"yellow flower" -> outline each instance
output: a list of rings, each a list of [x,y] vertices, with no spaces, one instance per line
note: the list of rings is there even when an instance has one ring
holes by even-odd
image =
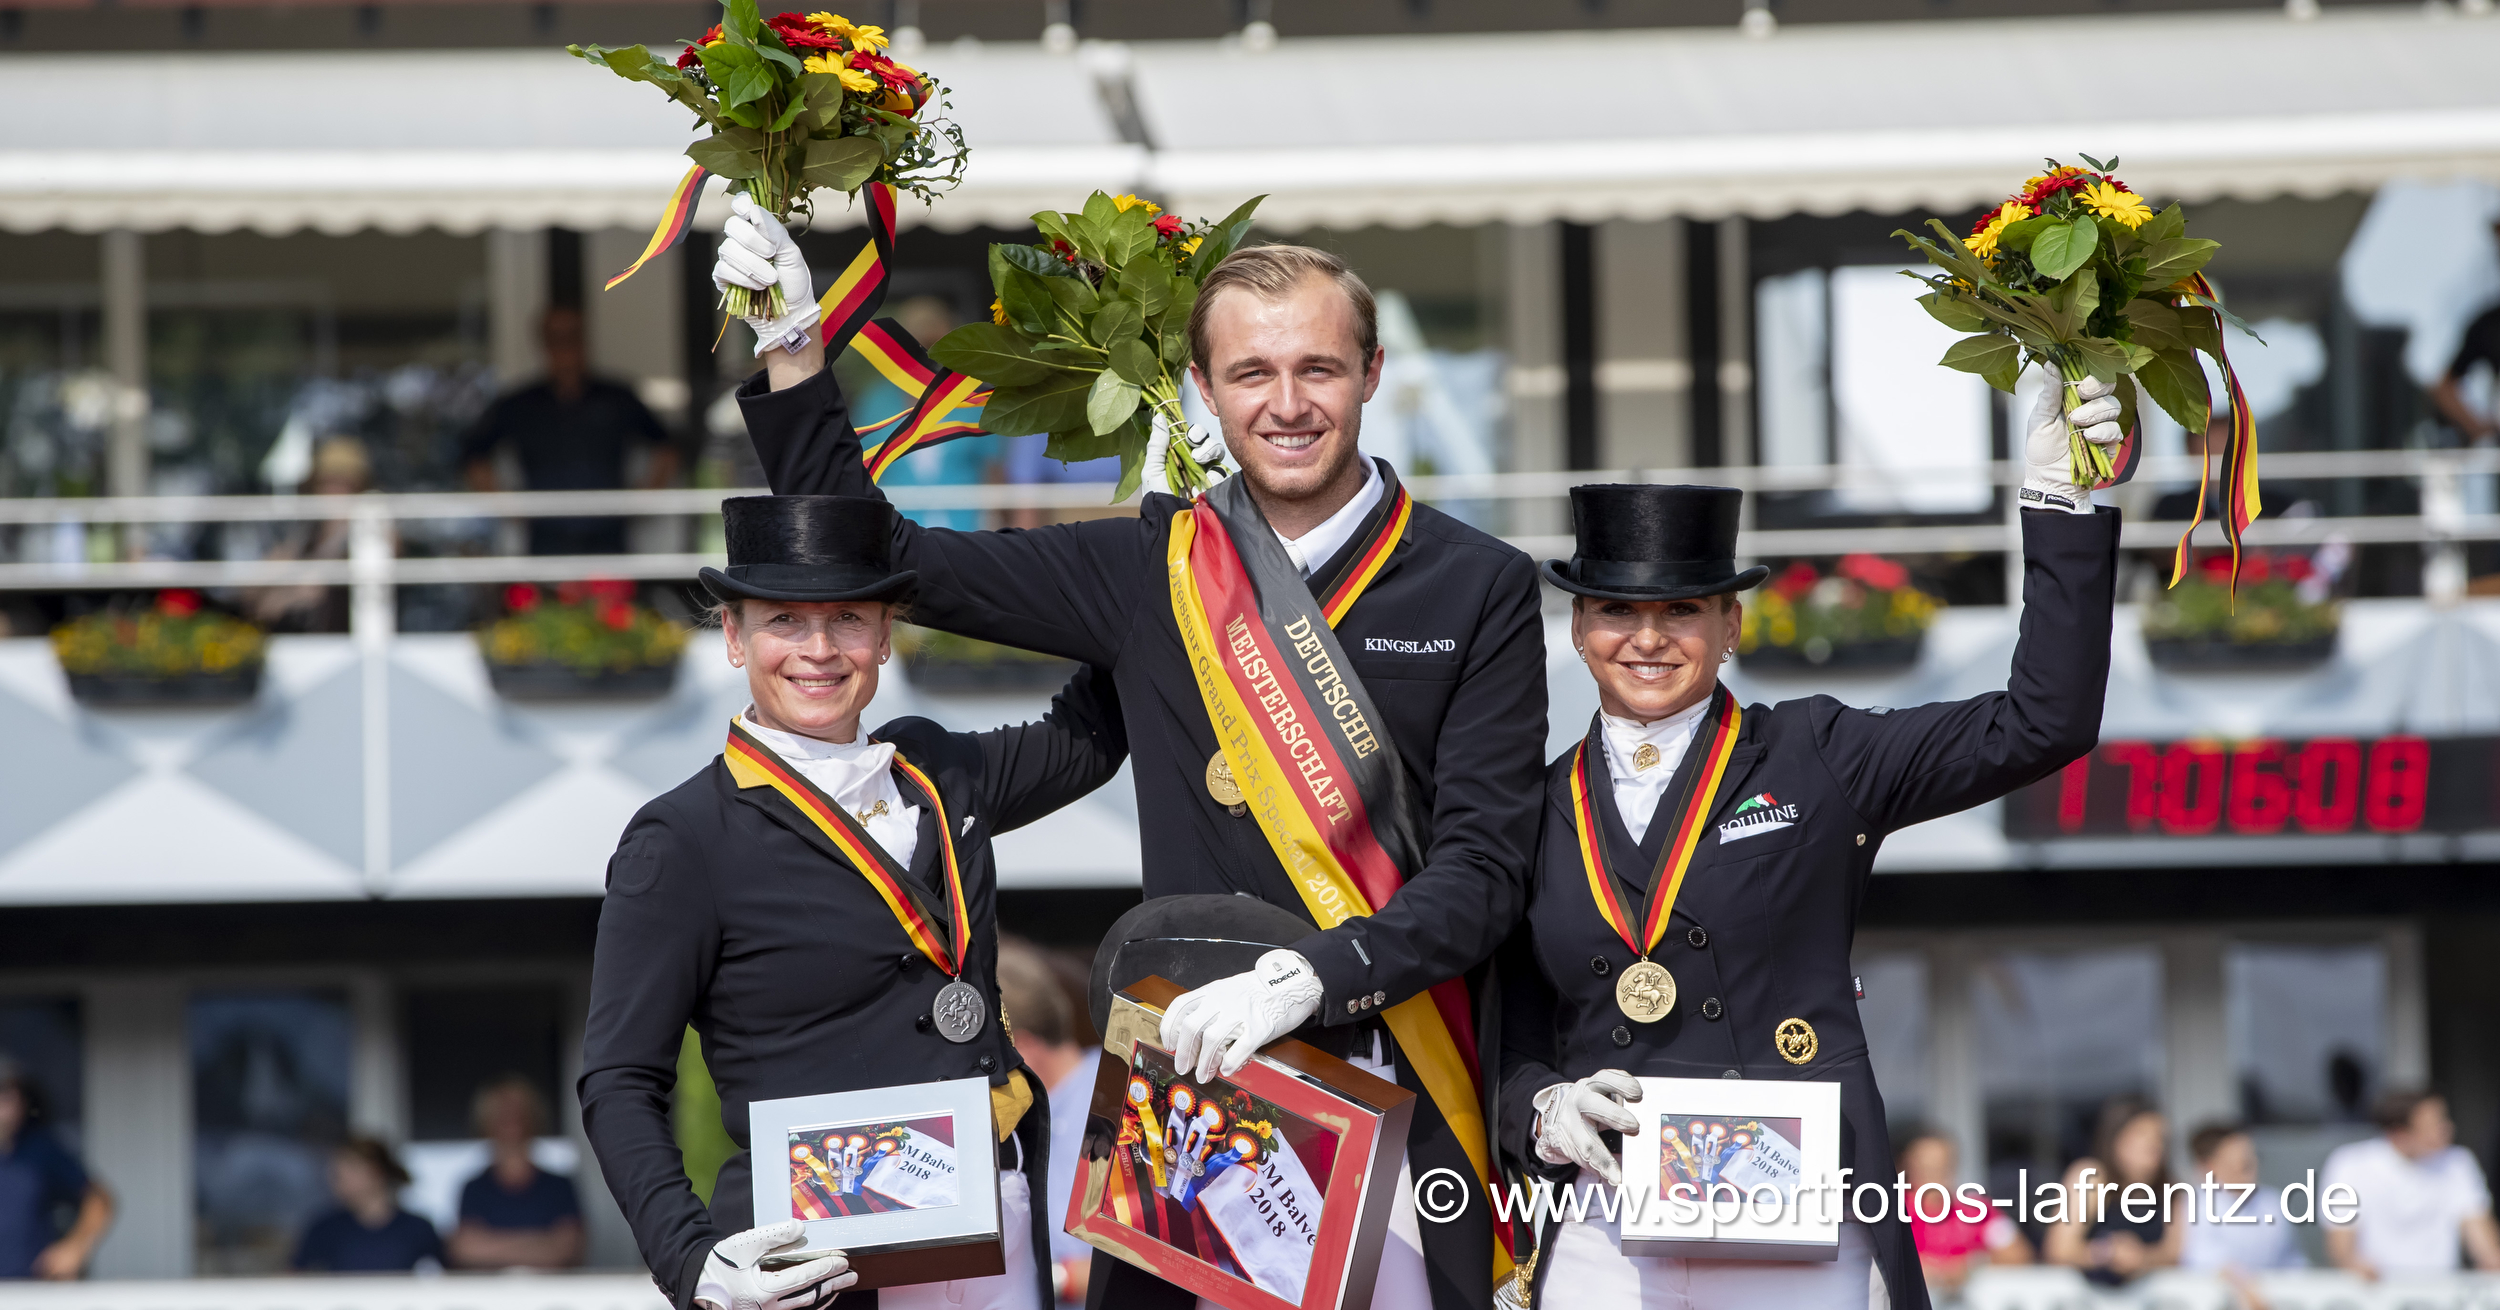
[[[1140,198],[1132,194],[1124,194],[1113,198],[1113,202],[1118,212],[1126,212],[1132,209],[1142,207],[1149,216],[1161,213],[1158,205]]]
[[[2153,212],[2142,198],[2103,181],[2085,188],[2079,197],[2083,205],[2095,214],[2112,218],[2130,229],[2138,227],[2153,216]]]
[[[992,322],[997,325],[1004,326],[1009,324],[1009,319],[1003,307],[1003,301],[999,299],[994,299],[991,307]]]
[[[846,91],[858,94],[874,93],[878,85],[876,79],[866,72],[846,67],[845,56],[837,54],[810,55],[802,62],[805,72],[835,74]]]
[[[829,34],[843,39],[854,48],[875,51],[885,49],[890,44],[883,28],[873,25],[854,25],[841,15],[821,11],[808,16],[808,20]]]
[[[1202,235],[1191,237],[1179,244],[1179,249],[1183,257],[1194,255],[1204,239]]]
[[[2007,201],[1990,217],[1978,231],[1963,240],[1966,248],[1983,258],[1993,257],[1998,248],[1998,237],[2007,225],[2034,216],[2031,208],[2014,201]]]

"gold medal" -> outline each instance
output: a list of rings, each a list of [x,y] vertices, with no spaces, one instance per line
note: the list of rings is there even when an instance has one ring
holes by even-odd
[[[1665,1017],[1673,1009],[1677,995],[1676,983],[1667,969],[1647,959],[1641,959],[1626,967],[1617,978],[1616,998],[1621,1011],[1634,1022],[1653,1023]]]
[[[1636,771],[1644,771],[1657,765],[1660,759],[1660,753],[1654,744],[1644,743],[1637,748],[1633,755],[1633,763]]]
[[[1219,750],[1210,756],[1205,775],[1205,784],[1211,797],[1237,816],[1245,811],[1244,797],[1234,776],[1224,753]]]
[[[1801,1018],[1792,1017],[1783,1021],[1774,1030],[1774,1045],[1783,1059],[1794,1065],[1805,1065],[1815,1058],[1819,1048],[1817,1035],[1810,1025]]]

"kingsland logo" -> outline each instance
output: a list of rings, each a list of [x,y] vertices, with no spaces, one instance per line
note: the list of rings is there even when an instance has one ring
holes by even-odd
[[[1729,820],[1718,827],[1719,834],[1724,844],[1762,833],[1792,826],[1799,819],[1799,808],[1795,803],[1781,804],[1768,792],[1757,794],[1738,804]]]

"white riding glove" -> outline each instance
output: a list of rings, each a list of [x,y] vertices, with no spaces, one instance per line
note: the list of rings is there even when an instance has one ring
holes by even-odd
[[[799,349],[821,318],[806,259],[782,223],[744,193],[732,198],[732,215],[725,223],[712,281],[719,287],[734,285],[760,292],[779,287],[786,309],[780,318],[743,317],[756,336],[755,354],[760,357],[775,346]]]
[[[1171,435],[1166,421],[1158,415],[1154,420],[1145,453],[1141,477],[1143,490],[1168,494],[1188,499],[1193,493],[1186,488],[1173,486],[1169,477],[1168,460]],[[1220,429],[1193,430],[1184,443],[1186,454],[1203,470],[1210,490],[1232,472],[1223,462],[1227,451]]]
[[[760,1267],[764,1257],[774,1250],[798,1244],[805,1228],[801,1221],[792,1219],[740,1232],[718,1243],[707,1258],[694,1299],[717,1310],[818,1310],[859,1280],[842,1254],[835,1253],[788,1268],[768,1271]]]
[[[2122,411],[2111,384],[2088,378],[2068,384],[2056,371],[2043,367],[2043,381],[2025,432],[2026,473],[2019,500],[2023,506],[2086,514],[2095,512],[2088,488],[2079,488],[2073,480],[2073,457],[2067,433],[2069,424],[2080,430],[2086,440],[2112,451],[2126,436],[2117,421]],[[2063,395],[2070,386],[2081,402],[2071,414],[2063,411]]]
[[[1254,969],[1209,983],[1178,998],[1164,1014],[1160,1028],[1161,1044],[1171,1052],[1176,1070],[1195,1069],[1194,1077],[1202,1083],[1220,1072],[1228,1077],[1238,1072],[1257,1050],[1298,1027],[1316,1011],[1324,989],[1309,961],[1294,951],[1276,948],[1261,957]]]
[[[1624,1103],[1639,1101],[1644,1093],[1638,1080],[1626,1072],[1610,1068],[1573,1083],[1556,1084],[1537,1093],[1532,1100],[1538,1114],[1535,1139],[1537,1157],[1549,1164],[1574,1164],[1603,1178],[1610,1185],[1621,1184],[1621,1165],[1616,1153],[1608,1148],[1600,1135],[1601,1131],[1634,1132],[1640,1128],[1637,1119],[1624,1108]]]

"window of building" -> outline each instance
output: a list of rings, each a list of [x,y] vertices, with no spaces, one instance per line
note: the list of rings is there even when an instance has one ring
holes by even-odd
[[[2377,944],[2274,944],[2242,942],[2229,947],[2225,960],[2227,1021],[2232,1065],[2242,1116],[2256,1124],[2366,1123],[2371,1096],[2381,1090],[2388,986],[2386,954]]]
[[[563,1135],[563,1108],[570,1100],[564,1081],[561,1044],[565,1027],[565,993],[551,983],[486,987],[430,988],[407,992],[402,1010],[409,1075],[410,1139],[403,1158],[413,1178],[402,1203],[448,1233],[457,1225],[460,1189],[489,1166],[491,1156],[474,1119],[477,1094],[490,1084],[518,1076],[536,1091],[550,1115],[531,1155],[542,1170],[575,1175],[581,1164],[574,1142]]]
[[[1931,1040],[1926,959],[1914,953],[1887,953],[1858,958],[1853,967],[1863,994],[1858,1006],[1876,1082],[1882,1094],[1897,1147],[1908,1129],[1928,1125],[1932,1113],[1930,1094]]]
[[[192,1069],[197,1237],[196,1266],[204,1274],[261,1274],[285,1268],[303,1226],[331,1203],[328,1176],[329,1154],[347,1135],[353,1027],[348,1001],[339,990],[270,989],[199,992],[188,1008],[188,1034]]]
[[[2118,1096],[2157,1097],[2163,1069],[2162,968],[2157,948],[2143,946],[2103,950],[2012,950],[1981,958],[1973,977],[1974,1061],[1980,1073],[1992,1194],[2012,1195],[2012,1170],[2027,1166],[2037,1181],[2086,1152],[2101,1105]]]

